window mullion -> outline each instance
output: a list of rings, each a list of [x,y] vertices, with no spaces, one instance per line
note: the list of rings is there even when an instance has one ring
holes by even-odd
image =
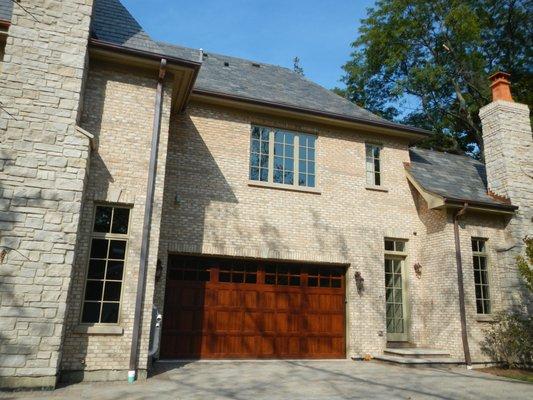
[[[294,174],[293,185],[298,186],[299,182],[299,164],[300,160],[299,153],[299,147],[300,137],[299,135],[295,135],[294,146],[294,166],[293,171],[294,169]]]
[[[268,169],[268,182],[273,183],[274,163],[274,146],[275,134],[274,130],[270,130],[269,133],[269,148]]]

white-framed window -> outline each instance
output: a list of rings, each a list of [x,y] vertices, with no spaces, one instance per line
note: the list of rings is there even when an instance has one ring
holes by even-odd
[[[130,208],[111,205],[96,205],[89,257],[81,319],[81,323],[118,323],[120,306],[126,255],[130,215]]]
[[[473,265],[476,300],[476,308],[478,314],[491,314],[491,307],[489,283],[488,262],[488,257],[486,247],[486,239],[476,238],[472,238]]]
[[[263,127],[253,125],[251,131],[250,164],[249,176],[250,180],[302,187],[315,187],[316,181],[315,149],[317,136],[304,133],[299,133],[281,129]]]
[[[367,143],[365,144],[366,162],[366,179],[367,185],[374,186],[379,186],[382,184],[380,159],[381,147],[380,145]]]

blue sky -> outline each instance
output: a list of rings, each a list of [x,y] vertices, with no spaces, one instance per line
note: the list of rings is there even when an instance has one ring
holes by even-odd
[[[156,39],[193,48],[202,48],[207,51],[260,61],[292,68],[292,61],[295,56],[299,57],[306,76],[310,79],[328,88],[342,85],[339,81],[343,73],[341,67],[348,59],[351,51],[350,44],[356,37],[360,19],[366,15],[366,8],[373,5],[374,0],[194,0],[121,0],[150,35]]]

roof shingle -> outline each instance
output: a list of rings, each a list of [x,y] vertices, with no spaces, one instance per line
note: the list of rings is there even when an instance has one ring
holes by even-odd
[[[10,0],[0,0],[0,20],[9,21],[11,21],[13,5],[13,2]]]
[[[451,199],[471,201],[500,206],[505,204],[488,195],[486,169],[484,164],[467,156],[456,155],[452,154],[417,148],[410,148],[410,165],[408,169],[415,180],[426,190],[432,193]]]

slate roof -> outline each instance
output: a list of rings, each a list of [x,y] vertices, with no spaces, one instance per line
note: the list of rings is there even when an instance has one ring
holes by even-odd
[[[484,164],[467,156],[457,155],[417,148],[410,148],[410,164],[408,170],[416,181],[427,191],[444,197],[453,200],[463,200],[484,203],[488,206],[511,206],[495,199],[487,194],[487,182],[486,169]]]
[[[213,53],[205,52],[202,65],[195,86],[195,90],[212,92],[321,112],[406,129],[416,129],[387,121],[356,105],[307,79],[296,74],[288,68]],[[410,153],[411,162],[409,168],[411,175],[425,190],[447,198],[473,201],[501,207],[504,203],[497,200],[487,194],[486,170],[484,164],[465,156],[461,156],[421,149],[411,148]],[[106,42],[132,49],[196,62],[200,61],[201,51],[153,40],[144,30],[119,0],[94,0],[91,37]],[[0,19],[11,21],[13,2],[9,0],[0,0]]]
[[[389,121],[377,116],[311,81],[295,73],[290,69],[274,65],[213,53],[206,51],[203,58],[203,63],[194,89],[225,94],[272,103],[307,109],[383,123],[390,123]],[[164,44],[165,50],[178,57],[191,57],[191,49],[172,45]]]
[[[359,119],[363,121],[379,123],[400,129],[417,129],[394,123],[377,116],[286,68],[268,64],[206,52],[194,89],[218,93],[263,102],[271,103],[350,118]],[[97,39],[137,50],[141,50],[197,62],[200,60],[200,50],[153,41],[119,0],[95,0],[93,13],[92,36]],[[420,129],[418,133],[428,133]]]
[[[13,2],[10,0],[0,0],[0,20],[11,21]]]

